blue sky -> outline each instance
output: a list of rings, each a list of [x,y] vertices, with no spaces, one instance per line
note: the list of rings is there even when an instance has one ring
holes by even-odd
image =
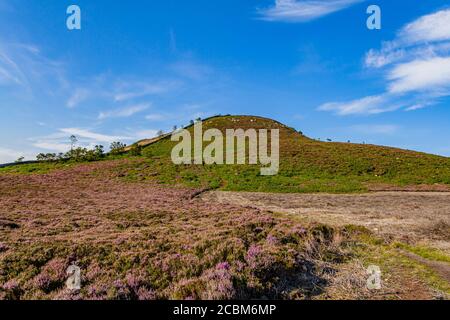
[[[106,145],[117,139],[128,143],[154,135],[160,129],[168,131],[175,125],[184,125],[191,119],[217,114],[251,114],[271,117],[303,131],[309,137],[387,145],[450,156],[450,13],[447,1],[434,0],[384,1],[335,0],[321,1],[293,0],[237,1],[176,1],[36,0],[0,0],[0,158],[0,162],[10,162],[22,155],[31,160],[38,152],[63,152],[69,149],[69,136],[74,133],[82,146]],[[66,8],[75,3],[81,8],[82,30],[69,31],[66,27]],[[372,4],[380,5],[382,12],[382,30],[368,30],[366,8]]]

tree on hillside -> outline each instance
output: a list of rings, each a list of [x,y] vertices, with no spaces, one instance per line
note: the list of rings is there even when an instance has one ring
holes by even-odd
[[[19,163],[20,163],[24,161],[24,157],[22,156],[20,157],[14,162]]]
[[[159,130],[157,133],[157,136],[162,136],[164,134],[163,130]]]
[[[104,146],[102,145],[96,145],[93,150],[96,157],[101,158],[104,156]]]
[[[115,154],[120,154],[122,151],[126,146],[127,145],[121,142],[112,142],[110,146],[110,153],[114,155]]]
[[[73,150],[75,146],[78,141],[78,140],[75,135],[71,135],[70,137],[71,147],[71,151]]]
[[[37,155],[36,158],[39,161],[53,161],[57,160],[57,155],[54,153],[41,153]]]
[[[88,150],[85,148],[79,147],[73,149],[66,154],[66,158],[77,161],[81,161],[86,160],[88,154]]]

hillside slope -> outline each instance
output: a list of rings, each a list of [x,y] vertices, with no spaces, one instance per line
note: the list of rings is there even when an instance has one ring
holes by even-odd
[[[156,180],[162,183],[179,183],[190,186],[239,191],[298,192],[354,192],[372,190],[416,190],[449,190],[450,180],[450,158],[411,151],[381,146],[346,143],[323,142],[311,139],[280,123],[270,119],[252,116],[225,116],[212,118],[203,122],[203,129],[216,128],[225,133],[225,129],[280,129],[280,170],[277,176],[260,176],[260,165],[192,165],[174,166],[170,158],[171,150],[177,143],[170,141],[170,135],[153,143],[143,149],[144,160],[121,167],[122,175],[132,180]],[[193,128],[187,128],[192,132]]]

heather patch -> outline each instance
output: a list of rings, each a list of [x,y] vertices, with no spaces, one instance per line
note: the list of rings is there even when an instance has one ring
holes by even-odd
[[[0,181],[0,215],[4,221],[14,221],[20,228],[4,228],[0,236],[0,298],[6,299],[169,299],[298,298],[310,297],[319,293],[317,288],[327,285],[318,267],[329,256],[331,261],[342,252],[342,247],[332,245],[339,230],[304,224],[252,208],[211,203],[193,197],[199,190],[186,188],[169,188],[152,183],[125,183],[111,174],[98,175],[99,170],[114,167],[117,163],[104,162],[80,166],[39,175],[16,176],[4,175]],[[76,264],[81,270],[81,291],[69,292],[65,285],[67,267]]]

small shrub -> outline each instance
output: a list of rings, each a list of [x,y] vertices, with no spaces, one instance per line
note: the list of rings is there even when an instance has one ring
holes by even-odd
[[[123,152],[123,150],[126,146],[126,144],[119,142],[112,142],[110,146],[110,153],[113,155],[117,155]]]

